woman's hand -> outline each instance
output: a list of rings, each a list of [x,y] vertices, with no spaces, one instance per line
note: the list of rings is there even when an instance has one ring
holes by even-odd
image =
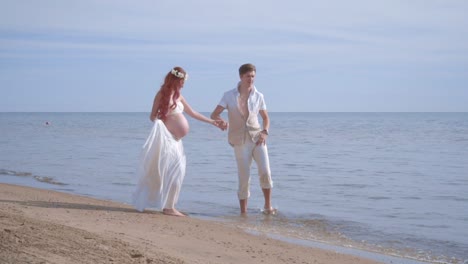
[[[213,120],[212,124],[219,128],[223,131],[227,129],[228,125],[228,123],[223,120]]]

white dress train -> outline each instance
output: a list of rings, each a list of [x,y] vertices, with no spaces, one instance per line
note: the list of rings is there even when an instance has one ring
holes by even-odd
[[[166,208],[170,209],[175,207],[178,199],[182,183],[185,175],[186,163],[186,159],[183,147],[182,141],[175,139],[161,120],[156,119],[150,134],[142,148],[138,175],[139,179],[136,190],[133,194],[133,205],[138,211],[142,211],[146,208],[153,207],[161,209]]]

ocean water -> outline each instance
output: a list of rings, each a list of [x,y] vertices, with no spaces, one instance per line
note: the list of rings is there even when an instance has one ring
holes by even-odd
[[[190,119],[191,131],[183,140],[187,158],[187,172],[177,207],[193,217],[206,218],[242,227],[248,232],[265,234],[284,239],[376,253],[404,258],[383,261],[395,263],[406,262],[463,263],[468,261],[468,113],[270,113],[271,127],[268,141],[273,182],[273,204],[280,212],[275,216],[262,215],[263,200],[254,163],[252,167],[251,193],[248,217],[239,217],[236,166],[232,149],[227,143],[227,134],[212,126]],[[147,113],[0,113],[0,182],[43,188],[129,203],[137,182],[136,172],[140,151],[152,126]]]

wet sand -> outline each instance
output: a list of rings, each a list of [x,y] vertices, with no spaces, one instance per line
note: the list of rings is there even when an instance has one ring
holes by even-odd
[[[128,205],[58,192],[6,184],[0,184],[0,263],[205,263],[323,263],[336,264],[347,263],[364,264],[379,263],[372,260],[322,249],[307,247],[274,239],[261,235],[255,235],[247,233],[241,229],[217,222],[186,217],[167,216],[157,211],[147,211],[140,213]]]

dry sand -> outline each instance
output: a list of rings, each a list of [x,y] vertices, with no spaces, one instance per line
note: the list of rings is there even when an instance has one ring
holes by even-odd
[[[167,216],[155,211],[138,212],[128,205],[58,192],[5,184],[0,184],[0,263],[176,263],[331,263],[345,263],[368,264],[377,262],[358,257],[335,252],[292,244],[266,237],[249,234],[240,229],[217,222],[186,217]]]

